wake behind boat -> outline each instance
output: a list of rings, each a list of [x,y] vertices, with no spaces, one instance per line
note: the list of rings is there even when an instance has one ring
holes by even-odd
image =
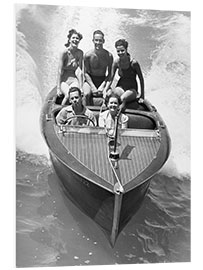
[[[44,103],[41,115],[41,129],[50,153],[50,157],[54,168],[56,172],[66,189],[68,197],[88,216],[95,221],[104,232],[112,247],[113,247],[119,234],[137,211],[140,207],[150,184],[150,180],[162,167],[168,158],[170,150],[170,138],[165,124],[154,106],[145,100],[141,103],[135,102],[131,104],[131,109],[127,108],[125,112],[129,118],[129,123],[128,128],[119,130],[117,134],[117,140],[110,138],[107,133],[105,128],[88,126],[76,126],[66,125],[61,128],[56,123],[55,117],[61,108],[60,101],[56,94],[56,87],[48,95]],[[100,107],[96,106],[88,106],[94,113],[98,121]]]

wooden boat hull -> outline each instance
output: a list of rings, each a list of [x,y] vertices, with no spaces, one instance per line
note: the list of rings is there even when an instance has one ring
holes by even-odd
[[[82,211],[95,222],[97,223],[104,233],[112,246],[114,246],[117,238],[119,234],[125,226],[136,213],[139,209],[142,203],[150,183],[150,179],[129,192],[124,194],[117,194],[110,192],[80,176],[76,173],[72,171],[64,164],[60,162],[53,153],[50,153],[51,160],[55,171],[62,183],[66,190],[67,195],[72,202]],[[114,207],[116,207],[116,203],[119,204],[117,207],[120,213],[118,219],[118,223],[113,226],[114,214],[118,212]]]
[[[106,136],[102,129],[96,128],[83,129],[79,128],[68,128],[63,135],[55,123],[54,115],[58,106],[55,99],[55,88],[49,94],[42,109],[41,120],[41,129],[46,142],[49,148],[51,160],[56,173],[66,189],[68,198],[90,218],[97,223],[105,234],[111,245],[113,247],[119,234],[137,211],[140,207],[150,184],[150,180],[155,173],[163,166],[167,159],[170,151],[170,139],[166,127],[161,118],[154,108],[150,107],[148,112],[141,112],[137,110],[129,111],[131,118],[131,125],[139,126],[139,129],[127,129],[120,134],[119,149],[121,154],[118,168],[114,167],[106,147],[108,143]]]

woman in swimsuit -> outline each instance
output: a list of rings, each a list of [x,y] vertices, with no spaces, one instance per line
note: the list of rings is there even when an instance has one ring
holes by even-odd
[[[68,36],[68,40],[66,44],[65,43],[66,48],[60,55],[58,71],[57,82],[57,95],[59,96],[63,94],[64,94],[64,98],[61,105],[65,105],[69,97],[69,93],[70,85],[73,86],[73,84],[77,87],[82,88],[82,84],[83,56],[83,51],[79,49],[78,48],[79,43],[82,38],[82,35],[74,29],[70,29]]]
[[[130,55],[127,50],[128,46],[128,42],[124,39],[120,39],[116,41],[115,46],[117,53],[118,57],[119,58],[114,61],[112,68],[112,80],[114,77],[117,69],[118,69],[118,73],[120,77],[120,78],[113,92],[114,92],[120,96],[122,104],[121,105],[121,109],[124,110],[126,106],[126,103],[134,100],[138,98],[144,99],[144,81],[141,69],[139,63],[133,59],[131,61]],[[139,96],[138,92],[137,77],[138,76],[140,84],[140,88],[141,92]]]

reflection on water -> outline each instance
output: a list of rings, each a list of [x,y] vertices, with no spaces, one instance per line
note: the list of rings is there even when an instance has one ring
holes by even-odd
[[[49,166],[38,160],[38,156],[35,157],[37,161],[33,165],[34,155],[30,160],[30,155],[25,155],[21,160],[17,162],[17,266],[21,267],[32,266],[98,265],[125,264],[167,262],[181,262],[190,261],[190,202],[189,198],[190,184],[189,179],[184,179],[171,178],[161,174],[152,180],[148,195],[147,195],[141,208],[122,232],[119,237],[114,248],[112,249],[103,233],[96,224],[75,207],[67,197],[59,179]]]
[[[16,55],[16,141],[17,145],[16,182],[16,229],[17,233],[16,240],[17,266],[20,267],[119,264],[153,263],[160,262],[190,262],[190,106],[190,13],[186,12],[115,9],[96,8],[95,9],[61,6],[25,5],[17,8]],[[50,164],[47,148],[40,133],[39,117],[42,104],[46,95],[55,84],[59,52],[66,40],[67,31],[71,28],[75,28],[83,33],[83,39],[80,44],[80,48],[85,52],[92,47],[92,34],[95,29],[102,29],[105,33],[105,48],[109,49],[115,57],[114,41],[119,38],[126,38],[129,42],[129,51],[132,57],[139,61],[143,70],[146,87],[146,96],[157,108],[168,126],[172,141],[172,149],[170,158],[160,173],[152,179],[149,191],[140,210],[120,234],[113,250],[97,225],[82,213],[68,200],[62,187]]]

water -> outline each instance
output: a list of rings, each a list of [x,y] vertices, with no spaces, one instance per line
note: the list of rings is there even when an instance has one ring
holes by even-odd
[[[16,263],[18,267],[64,266],[95,265],[140,264],[170,262],[190,262],[190,257],[190,82],[190,13],[178,11],[161,11],[54,6],[34,5],[16,5],[16,154]],[[40,133],[39,118],[41,107],[47,94],[56,82],[57,63],[59,52],[66,41],[67,30],[75,28],[84,35],[79,47],[85,52],[92,47],[92,34],[95,29],[101,29],[105,34],[105,47],[115,55],[114,43],[116,39],[124,37],[129,41],[129,53],[140,62],[144,75],[146,87],[146,97],[158,108],[168,127],[172,141],[172,149],[170,157],[163,169],[153,179],[148,193],[141,208],[122,232],[117,241],[115,248],[111,249],[104,235],[93,222],[79,211],[66,197],[63,189],[51,166],[47,148]]]

